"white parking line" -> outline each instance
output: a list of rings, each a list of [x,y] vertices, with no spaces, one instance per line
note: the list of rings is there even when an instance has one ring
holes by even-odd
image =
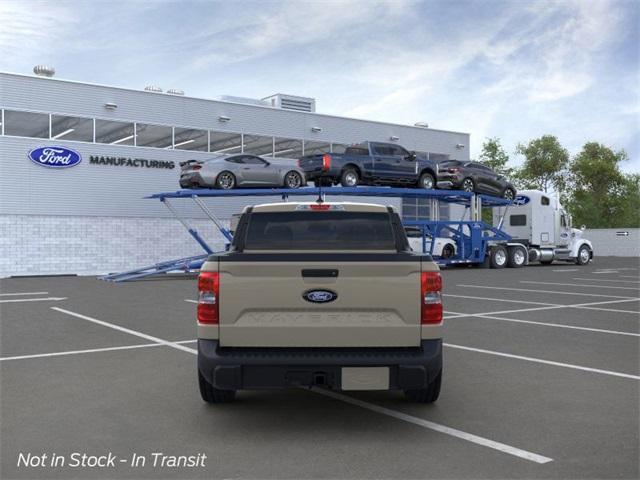
[[[47,297],[45,298],[33,298],[11,299],[6,299],[0,300],[0,303],[17,303],[27,302],[50,301],[58,301],[65,300],[68,298],[66,297]]]
[[[615,283],[631,283],[640,284],[640,281],[622,280],[605,279],[599,278],[596,279],[590,278],[573,277],[572,279],[574,280],[589,281],[610,282]]]
[[[522,281],[522,280],[518,283],[533,284],[547,285],[570,286],[574,286],[584,288],[598,288],[615,289],[632,290],[636,291],[640,290],[640,287],[624,287],[620,286],[600,285],[577,284],[573,283],[557,283],[553,282],[531,281]]]
[[[0,296],[16,296],[35,295],[47,295],[50,293],[48,292],[21,292],[17,293],[0,293]]]
[[[39,358],[62,356],[90,353],[124,350],[153,347],[166,346],[160,343],[149,343],[149,344],[127,345],[129,346],[110,347],[91,349],[68,351],[26,355],[6,357],[0,357],[0,361],[6,361]],[[172,343],[181,344],[192,343],[198,340],[187,340],[185,341],[178,341]]]
[[[198,301],[190,299],[184,299],[185,303],[186,302],[197,304],[198,302]]]
[[[513,303],[530,304],[534,305],[555,306],[561,306],[563,305],[540,302],[536,302],[524,300],[514,300],[498,298],[492,298],[472,296],[461,295],[453,294],[443,294],[444,297],[452,297],[469,299],[482,300],[492,301]]]
[[[568,292],[552,290],[547,290],[529,289],[505,287],[485,286],[465,284],[457,284],[458,287],[471,288],[488,289],[512,291],[535,293],[542,293],[577,296],[600,297],[608,298],[625,299],[636,300],[636,297],[609,295],[590,293]]]
[[[621,275],[618,277],[623,278],[633,278],[637,279],[638,277],[637,275],[635,276]]]
[[[49,307],[53,310],[91,322],[136,336],[153,342],[160,343],[167,346],[190,353],[197,353],[197,350],[153,336],[117,325],[90,317],[57,307]]]
[[[555,269],[551,271],[554,272],[571,272],[578,271],[581,269]]]
[[[451,348],[470,351],[503,357],[517,359],[531,362],[556,366],[584,371],[637,380],[640,380],[640,376],[618,372],[598,369],[571,364],[546,360],[542,359],[517,355],[501,352],[469,347],[453,344],[443,343],[444,346]]]
[[[467,317],[480,318],[503,321],[517,323],[529,324],[543,326],[579,330],[591,332],[613,334],[627,336],[640,337],[639,333],[617,331],[611,330],[576,326],[560,324],[525,320],[501,317],[485,314],[463,314],[456,312],[448,312],[455,315],[447,318],[458,318]]]
[[[445,434],[479,445],[486,447],[540,464],[544,464],[553,461],[553,459],[508,445],[436,423],[417,417],[393,410],[354,398],[334,391],[316,388],[311,390],[319,394],[375,412],[381,414],[385,415],[416,425]]]
[[[567,305],[547,304],[542,303],[542,305],[547,305],[549,306],[540,307],[519,309],[484,312],[475,312],[468,315],[489,315],[513,313],[528,312],[547,310],[568,308],[596,310],[604,311],[637,315],[640,314],[640,312],[629,310],[612,309],[596,307],[593,305],[599,305],[615,303],[622,303],[626,302],[639,301],[640,298],[632,298],[628,299],[616,300]],[[452,316],[446,318],[455,318],[461,315],[455,312],[444,311]],[[531,303],[533,302],[519,301],[514,301],[518,303]],[[495,300],[499,301],[499,299],[487,299],[485,300]],[[483,298],[481,297],[471,297],[474,298]]]
[[[314,389],[317,392],[361,407],[437,431],[474,443],[488,447],[502,452],[538,463],[549,463],[553,459],[484,438],[458,430],[382,407],[355,399],[341,394]],[[176,342],[172,342],[156,337],[80,314],[56,307],[51,307],[53,310],[120,331],[155,342],[155,344],[160,344],[181,350],[191,354],[196,354],[197,350],[180,345]]]

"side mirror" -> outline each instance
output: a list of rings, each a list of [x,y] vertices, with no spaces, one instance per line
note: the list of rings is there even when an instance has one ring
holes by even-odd
[[[271,163],[267,161],[265,161],[265,163],[264,167],[267,167],[271,165]]]
[[[415,151],[411,151],[407,157],[406,158],[410,161],[415,161],[417,157]]]

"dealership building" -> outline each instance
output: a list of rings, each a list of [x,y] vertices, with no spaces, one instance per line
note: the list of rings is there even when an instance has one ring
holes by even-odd
[[[178,190],[179,163],[190,159],[205,160],[219,153],[246,153],[288,159],[292,162],[303,155],[344,151],[345,146],[365,140],[396,143],[407,149],[426,153],[433,159],[469,159],[469,134],[432,129],[423,124],[411,126],[354,119],[315,113],[315,99],[282,94],[260,99],[221,97],[217,99],[192,98],[178,90],[163,91],[156,87],[135,90],[52,78],[52,69],[36,67],[37,76],[0,73],[0,276],[67,274],[85,275],[121,271],[169,259],[204,253],[200,247],[160,201],[143,198],[154,193]],[[174,203],[177,210],[213,247],[222,248],[224,240],[210,220],[189,201]],[[271,197],[208,198],[206,207],[226,222],[246,204],[268,201]],[[407,219],[427,218],[430,208],[413,200],[384,199],[384,203],[396,205]],[[33,151],[40,156],[54,155],[56,150],[73,152],[73,166],[52,169],[33,160]]]

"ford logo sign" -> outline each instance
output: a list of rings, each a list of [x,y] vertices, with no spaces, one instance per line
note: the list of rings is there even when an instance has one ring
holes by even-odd
[[[51,168],[67,168],[72,167],[78,164],[82,161],[81,155],[75,151],[64,147],[40,147],[30,151],[28,154],[30,160],[39,165]]]
[[[520,206],[525,205],[529,203],[530,199],[528,196],[522,195],[517,195],[513,201],[513,205]]]
[[[303,293],[303,298],[307,301],[314,303],[325,303],[330,302],[336,300],[338,296],[335,292],[328,290],[310,290]]]

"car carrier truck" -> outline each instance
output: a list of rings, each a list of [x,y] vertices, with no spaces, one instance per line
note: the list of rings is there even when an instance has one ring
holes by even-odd
[[[522,246],[526,249],[528,262],[539,262],[543,264],[551,264],[554,260],[573,262],[579,265],[588,264],[593,258],[593,247],[590,241],[583,238],[584,226],[579,229],[572,227],[572,219],[559,202],[558,198],[537,190],[519,191],[512,205],[505,208],[494,208],[493,213],[493,224],[508,234],[512,239],[506,244],[513,247]]]

